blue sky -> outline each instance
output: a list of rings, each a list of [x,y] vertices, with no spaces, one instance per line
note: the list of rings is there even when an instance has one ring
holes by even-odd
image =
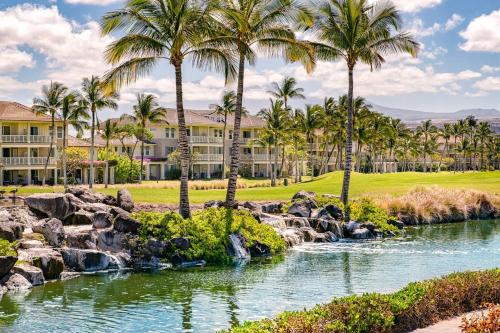
[[[402,56],[389,58],[381,71],[373,72],[361,64],[355,71],[355,93],[364,96],[371,102],[391,107],[415,109],[433,112],[449,112],[467,108],[500,108],[500,0],[394,0],[395,5],[402,11],[406,29],[414,33],[424,47],[417,60]],[[0,0],[0,100],[14,100],[27,104],[40,92],[42,85],[52,80],[58,80],[76,89],[83,76],[101,75],[109,68],[102,58],[102,52],[114,37],[100,37],[98,22],[103,14],[122,5],[123,0]],[[266,92],[272,81],[279,81],[285,75],[294,75],[306,92],[307,100],[293,102],[297,108],[305,103],[319,102],[326,96],[337,96],[345,92],[347,79],[344,63],[319,63],[314,73],[308,74],[297,64],[286,65],[281,60],[260,58],[256,66],[248,69],[247,73],[245,105],[254,112],[268,105],[269,96]],[[193,70],[188,62],[184,68],[186,107],[203,108],[217,101],[225,87],[221,75]],[[163,106],[174,106],[173,73],[168,63],[157,67],[151,76],[121,91],[120,113],[129,112],[137,91],[155,93]]]

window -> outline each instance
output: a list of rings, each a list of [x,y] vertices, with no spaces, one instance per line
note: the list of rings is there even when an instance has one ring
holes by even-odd
[[[243,131],[243,138],[247,139],[251,138],[251,131]]]
[[[38,128],[38,127],[31,126],[30,129],[30,135],[35,136],[39,135]]]
[[[144,155],[147,156],[151,156],[151,147],[149,146],[145,146],[144,149]]]
[[[118,153],[118,148],[116,145],[114,148],[114,151]]]
[[[3,135],[10,135],[11,131],[10,133],[10,126],[3,126],[3,127],[2,131]]]
[[[166,138],[175,138],[175,128],[165,128],[165,134]]]
[[[59,139],[63,139],[63,128],[62,126],[58,126],[57,129],[57,138]]]
[[[214,135],[215,137],[219,137],[222,138],[223,136],[223,130],[221,129],[214,129]]]
[[[167,156],[173,152],[175,151],[175,147],[174,147],[169,146],[165,147],[165,155],[167,155]]]
[[[191,136],[191,130],[190,129],[186,129],[187,133],[187,136]]]
[[[228,137],[231,141],[233,138],[233,130],[229,130]]]
[[[243,154],[246,155],[251,155],[251,148],[243,148]]]
[[[219,154],[219,155],[223,154],[223,147],[215,147],[215,154]]]

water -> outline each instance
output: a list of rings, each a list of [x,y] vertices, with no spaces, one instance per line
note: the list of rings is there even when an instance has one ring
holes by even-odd
[[[342,242],[331,244],[308,244],[291,250],[284,260],[268,260],[226,268],[207,267],[181,271],[166,270],[154,273],[124,273],[84,276],[63,282],[52,282],[32,290],[26,294],[9,294],[0,301],[0,332],[212,332],[242,321],[272,316],[284,310],[297,310],[326,302],[335,296],[372,291],[387,292],[397,290],[409,282],[458,271],[500,267],[500,220],[416,228],[410,231],[405,239],[368,242]]]

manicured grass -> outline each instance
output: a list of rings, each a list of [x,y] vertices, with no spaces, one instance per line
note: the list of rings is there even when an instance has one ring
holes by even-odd
[[[350,192],[352,198],[363,196],[379,197],[386,195],[401,195],[418,185],[435,185],[446,188],[456,188],[475,189],[494,194],[500,194],[500,170],[490,172],[479,172],[457,173],[444,172],[438,173],[412,173],[414,172],[387,174],[360,174],[356,173],[352,175]],[[286,187],[282,186],[273,188],[269,187],[246,188],[237,190],[237,199],[241,201],[249,200],[256,201],[289,200],[298,191],[302,189],[322,194],[326,193],[339,194],[341,189],[343,172],[333,172],[299,184],[292,184]],[[179,192],[178,188],[173,188],[176,182],[169,181],[167,187],[167,182],[146,182],[141,185],[125,185],[131,192],[135,201],[151,203],[178,203]],[[224,199],[226,191],[222,188],[212,190],[190,190],[190,202],[195,203],[202,203],[209,200]],[[44,192],[62,191],[62,187],[47,188],[35,187],[23,187],[19,189],[19,195]],[[115,195],[117,189],[123,186],[115,185],[107,189],[96,185],[96,190],[105,193]],[[260,180],[238,180],[250,184]]]

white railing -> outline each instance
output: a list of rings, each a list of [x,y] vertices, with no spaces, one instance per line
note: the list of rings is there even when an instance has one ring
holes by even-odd
[[[51,139],[51,137],[50,136],[32,135],[30,137],[30,142],[35,143],[50,143]]]
[[[0,163],[4,165],[44,165],[46,161],[47,157],[2,157],[4,158],[0,158]],[[49,165],[52,165],[57,163],[55,158],[49,158]]]
[[[221,154],[200,154],[196,156],[196,162],[203,161],[222,161],[223,157],[223,155]]]
[[[222,138],[218,137],[208,136],[193,136],[189,137],[189,142],[192,143],[218,143],[222,144],[223,141]]]
[[[6,143],[27,143],[28,141],[28,136],[26,135],[2,135],[2,141]]]
[[[254,160],[257,161],[265,161],[269,160],[269,155],[267,154],[254,154],[253,157]]]

